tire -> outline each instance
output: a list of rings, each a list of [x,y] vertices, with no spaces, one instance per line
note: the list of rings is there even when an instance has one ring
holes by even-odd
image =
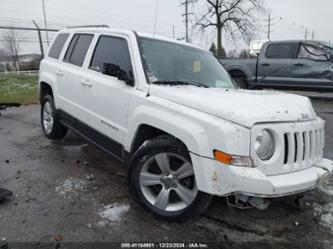
[[[185,221],[192,217],[200,214],[206,210],[210,203],[212,196],[197,190],[193,168],[189,153],[186,148],[177,139],[167,136],[163,136],[150,140],[146,141],[134,154],[129,166],[128,176],[129,188],[131,195],[149,212],[159,218],[170,221]]]
[[[234,78],[233,78],[236,83],[238,84],[241,89],[247,89],[249,88],[247,79],[243,77],[236,77]]]
[[[54,103],[53,97],[49,95],[47,95],[42,99],[41,106],[41,125],[44,133],[46,137],[52,140],[59,140],[63,139],[66,135],[68,131],[67,127],[64,126],[60,123]]]

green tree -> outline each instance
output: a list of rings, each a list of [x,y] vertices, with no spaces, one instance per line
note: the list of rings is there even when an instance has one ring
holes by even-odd
[[[217,55],[217,51],[215,43],[214,42],[210,45],[212,46],[209,48],[209,52],[210,51],[216,56]]]

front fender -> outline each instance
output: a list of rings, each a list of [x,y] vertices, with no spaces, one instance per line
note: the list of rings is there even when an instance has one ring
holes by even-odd
[[[185,144],[189,151],[201,156],[212,158],[214,149],[217,149],[230,154],[242,156],[249,156],[250,134],[250,130],[246,128],[206,113],[191,108],[158,98],[150,97],[151,101],[145,102],[137,105],[130,115],[131,119],[129,121],[128,130],[124,140],[124,147],[126,151],[131,151],[132,145],[138,131],[141,125],[148,125],[159,129],[179,139]]]
[[[250,134],[249,129],[237,125],[211,115],[169,102],[165,105],[164,101],[160,100],[138,105],[134,110],[129,123],[129,128],[125,138],[125,142],[124,146],[126,151],[131,151],[132,145],[140,126],[144,124],[157,128],[174,136],[182,141],[186,146],[190,153],[195,174],[196,181],[200,190],[208,193],[209,187],[211,183],[205,182],[214,176],[214,172],[207,171],[207,167],[211,164],[217,165],[213,155],[213,149],[218,149],[227,153],[243,156],[249,156]],[[221,164],[217,164],[222,168],[226,166]],[[160,105],[156,103],[164,103]]]
[[[198,153],[199,154],[205,152],[200,148],[205,147],[209,147],[209,142],[204,128],[197,123],[192,121],[185,118],[176,111],[163,111],[159,108],[146,105],[136,108],[132,115],[133,118],[130,120],[128,132],[125,138],[125,142],[124,146],[126,151],[131,151],[132,145],[135,139],[137,133],[141,125],[148,125],[159,129],[181,140],[187,147],[190,152]]]
[[[232,70],[237,70],[243,72],[248,80],[249,80],[254,77],[255,73],[250,70],[251,69],[245,66],[239,65],[230,65],[231,66],[227,66],[225,69],[229,72],[234,71]]]

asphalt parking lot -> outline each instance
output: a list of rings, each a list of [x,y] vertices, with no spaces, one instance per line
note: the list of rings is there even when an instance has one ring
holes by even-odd
[[[43,135],[39,123],[39,106],[32,105],[18,108],[9,108],[0,115],[0,186],[13,190],[15,194],[14,198],[0,204],[0,238],[5,238],[10,242],[48,242],[52,241],[71,242],[100,242],[105,241],[122,242],[155,241],[178,242],[183,241],[194,242],[222,242],[235,248],[238,243],[257,242],[271,242],[270,248],[281,248],[278,243],[291,243],[283,248],[306,248],[303,244],[323,243],[319,248],[332,248],[333,244],[333,179],[326,185],[306,195],[301,208],[292,205],[290,201],[282,199],[271,203],[269,209],[264,211],[252,210],[238,210],[227,206],[225,198],[215,198],[207,211],[203,215],[185,223],[170,223],[155,219],[144,211],[137,203],[132,200],[127,190],[126,168],[92,144],[71,133],[61,142],[48,141]],[[313,101],[317,114],[326,120],[326,157],[333,159],[333,101]]]

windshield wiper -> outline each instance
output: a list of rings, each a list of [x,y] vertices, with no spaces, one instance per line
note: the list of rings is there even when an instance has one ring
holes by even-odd
[[[199,87],[209,88],[210,87],[202,83],[194,81],[180,81],[164,80],[159,80],[161,81],[156,81],[152,82],[152,84],[165,85],[191,85]]]

